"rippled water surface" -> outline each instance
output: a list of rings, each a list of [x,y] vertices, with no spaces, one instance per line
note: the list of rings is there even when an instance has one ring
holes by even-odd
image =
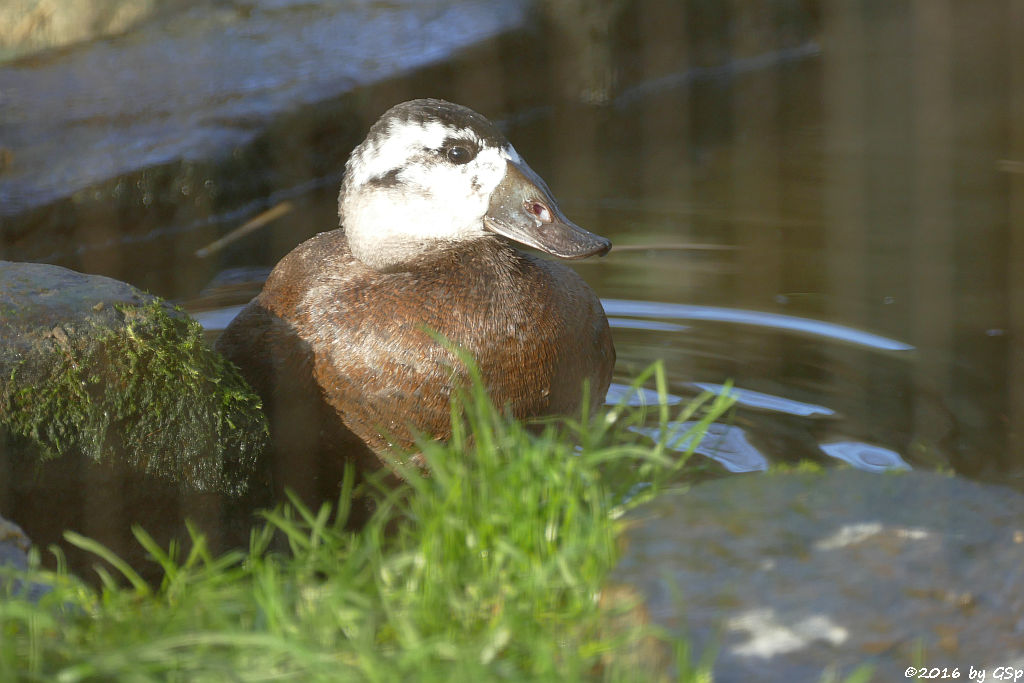
[[[824,54],[739,75],[669,88],[623,106],[555,108],[507,128],[514,145],[551,184],[570,217],[616,242],[609,257],[576,266],[602,297],[613,328],[619,359],[611,399],[618,398],[635,375],[654,360],[664,360],[675,397],[691,397],[732,381],[739,400],[730,424],[711,434],[698,450],[729,471],[761,470],[773,462],[844,461],[868,470],[948,467],[974,477],[1021,485],[1024,461],[1016,428],[1022,414],[1021,395],[1014,382],[1023,361],[1017,338],[1024,302],[1007,287],[1023,265],[1007,247],[1023,227],[1011,210],[1012,178],[996,164],[1008,152],[998,131],[1006,119],[1005,98],[997,88],[974,93],[969,107],[959,93],[969,84],[952,80],[943,91],[908,99],[888,91],[887,79],[911,79],[915,65],[906,46],[892,46],[896,53],[859,61],[847,53]],[[860,115],[837,111],[829,99],[846,69],[872,79],[876,97],[859,100]],[[294,235],[313,228],[298,217],[273,229],[278,252],[267,251],[259,263],[269,265]],[[333,213],[333,191],[308,210],[329,228]],[[916,121],[937,106],[936,122]],[[242,264],[248,256],[236,251],[232,258]]]
[[[1019,92],[1024,91],[1019,48],[988,37],[1005,6],[995,2],[969,12],[941,3],[826,3],[813,39],[783,50],[770,36],[760,44],[736,37],[714,68],[699,65],[709,47],[689,44],[697,27],[661,20],[669,3],[636,26],[637,44],[612,56],[626,79],[601,98],[549,98],[551,105],[501,110],[502,79],[464,85],[461,100],[500,120],[516,148],[548,182],[574,221],[613,240],[616,248],[605,258],[575,265],[603,298],[620,356],[609,401],[621,398],[632,378],[654,360],[664,360],[674,400],[734,385],[738,401],[734,413],[698,446],[712,468],[738,473],[809,458],[824,463],[844,461],[865,469],[950,468],[971,477],[1024,486],[1024,354],[1020,342],[1024,317],[1024,127]],[[290,212],[205,260],[194,257],[194,249],[223,233],[208,228],[153,241],[154,258],[133,263],[113,251],[74,263],[84,270],[107,272],[187,303],[210,329],[220,328],[254,291],[242,285],[199,296],[214,274],[239,268],[267,268],[303,239],[335,225],[336,176],[288,193]],[[396,86],[394,100],[428,94],[421,83]],[[702,53],[687,61],[686,45]],[[778,35],[791,28],[780,19]]]

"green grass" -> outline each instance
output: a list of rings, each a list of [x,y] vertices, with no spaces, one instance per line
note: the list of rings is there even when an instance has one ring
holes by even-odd
[[[354,493],[348,478],[336,509],[307,510],[296,502],[266,513],[266,526],[253,532],[250,551],[211,556],[199,536],[188,554],[156,546],[142,529],[136,535],[166,572],[160,587],[150,587],[121,562],[122,577],[105,576],[99,590],[63,571],[33,577],[55,586],[38,604],[14,597],[0,598],[0,680],[77,681],[331,681],[654,680],[666,675],[665,660],[651,652],[675,654],[679,680],[711,680],[707,667],[690,664],[685,643],[675,643],[630,618],[630,601],[601,599],[606,578],[616,561],[623,513],[678,479],[684,457],[629,430],[639,424],[702,418],[705,425],[728,408],[729,400],[709,397],[673,416],[665,405],[637,409],[620,407],[532,430],[493,409],[478,386],[466,395],[451,443],[420,442],[431,476],[412,473],[406,486],[369,488],[378,501],[375,515],[360,531],[345,530],[345,516]],[[666,391],[665,375],[657,365],[637,380]],[[117,558],[88,539],[69,535],[69,541],[93,550],[118,567]],[[286,538],[287,550],[272,539]]]

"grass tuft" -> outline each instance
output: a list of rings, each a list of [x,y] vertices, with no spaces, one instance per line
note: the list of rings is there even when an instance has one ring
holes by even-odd
[[[605,578],[616,562],[622,514],[678,479],[685,460],[665,446],[672,429],[655,445],[631,429],[654,418],[665,428],[670,420],[699,419],[704,427],[729,407],[729,399],[706,397],[673,417],[664,403],[639,409],[618,406],[572,420],[523,425],[492,407],[470,363],[472,384],[453,413],[454,433],[448,445],[422,438],[418,445],[431,475],[413,472],[398,489],[374,481],[355,492],[353,471],[348,471],[336,508],[307,509],[297,500],[265,512],[265,525],[253,531],[249,551],[212,556],[198,535],[184,558],[177,546],[162,549],[140,528],[135,535],[164,572],[160,587],[148,587],[133,570],[97,544],[76,535],[68,540],[101,556],[122,573],[94,588],[66,572],[44,573],[35,559],[29,578],[53,588],[35,603],[10,590],[0,601],[0,680],[66,681],[343,680],[661,680],[668,669],[660,659],[643,656],[654,631],[629,618],[630,608],[603,599]],[[346,528],[348,506],[357,495],[373,495],[377,507],[369,522],[357,532]],[[709,663],[677,662],[680,680],[710,681]],[[654,383],[664,399],[668,388],[660,364],[638,377],[636,384]],[[689,657],[685,643],[663,644],[667,652]]]

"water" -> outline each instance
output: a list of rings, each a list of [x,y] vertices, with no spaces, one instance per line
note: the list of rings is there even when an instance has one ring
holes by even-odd
[[[504,111],[478,103],[501,101],[500,92],[479,92],[479,82],[451,95],[500,119],[516,148],[551,186],[570,218],[616,243],[609,257],[573,264],[604,300],[619,356],[612,399],[652,360],[665,361],[672,396],[680,401],[731,382],[740,390],[737,409],[700,449],[724,474],[809,459],[824,463],[848,462],[865,469],[949,468],[969,477],[1024,487],[1024,349],[1024,126],[1024,55],[1013,36],[1010,2],[960,4],[938,0],[927,3],[822,3],[813,37],[779,48],[790,25],[783,19],[762,43],[725,40],[715,68],[701,65],[714,50],[693,38],[705,17],[691,7],[686,28],[667,21],[683,4],[649,3],[649,17],[632,8],[617,40],[636,49],[611,53],[625,82],[602,103],[586,105],[552,96],[550,105]],[[196,299],[215,273],[234,267],[270,267],[301,240],[335,225],[336,177],[288,194],[294,210],[207,260],[194,257],[195,250],[225,232],[216,224],[151,236],[145,248],[118,255],[118,241],[77,254],[70,265],[136,282],[193,307],[213,330],[255,292],[244,286],[203,302]],[[394,87],[394,101],[425,94],[421,83]],[[539,82],[541,92],[558,93],[560,84]]]

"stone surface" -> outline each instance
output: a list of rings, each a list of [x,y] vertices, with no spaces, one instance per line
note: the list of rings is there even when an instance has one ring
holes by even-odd
[[[938,474],[917,472],[878,474],[849,470],[736,475],[661,497],[634,514],[625,552],[612,581],[642,595],[651,622],[688,637],[697,653],[716,647],[715,681],[818,681],[826,670],[846,676],[862,664],[874,667],[874,680],[904,680],[907,666],[957,667],[966,681],[969,667],[986,668],[990,676],[997,666],[1024,666],[1024,494]]]
[[[152,16],[159,8],[156,0],[77,0],[73,2],[58,0],[8,0],[0,5],[0,61],[15,58],[42,50],[121,33]],[[184,0],[164,1],[163,6],[181,4]]]
[[[9,449],[20,457],[51,460],[81,457],[100,463],[116,461],[140,472],[173,480],[189,489],[243,494],[268,438],[259,402],[234,368],[203,343],[199,326],[165,303],[122,282],[47,265],[0,262],[0,426],[6,427]]]
[[[212,546],[245,544],[253,508],[268,502],[268,490],[261,465],[268,434],[260,403],[236,370],[204,342],[201,327],[175,308],[122,282],[47,265],[0,262],[0,513],[20,524],[41,548],[61,541],[67,528],[97,539],[137,566],[145,562],[145,554],[132,536],[131,526],[139,523],[164,545],[172,538],[187,538],[183,521],[189,517],[208,535]],[[64,547],[74,569],[83,570],[97,559],[73,548]]]
[[[0,91],[3,103],[2,138],[6,163],[0,175],[0,217],[17,214],[140,169],[227,156],[253,140],[273,117],[451,56],[456,51],[523,23],[528,3],[479,0],[402,0],[386,3],[333,0],[311,3],[298,0],[257,0],[242,2],[196,3],[195,7],[144,24],[122,38],[85,44],[51,58],[0,65]],[[175,175],[181,199],[205,195],[202,185],[195,187],[185,165]],[[122,187],[117,196],[133,192],[133,187]]]

